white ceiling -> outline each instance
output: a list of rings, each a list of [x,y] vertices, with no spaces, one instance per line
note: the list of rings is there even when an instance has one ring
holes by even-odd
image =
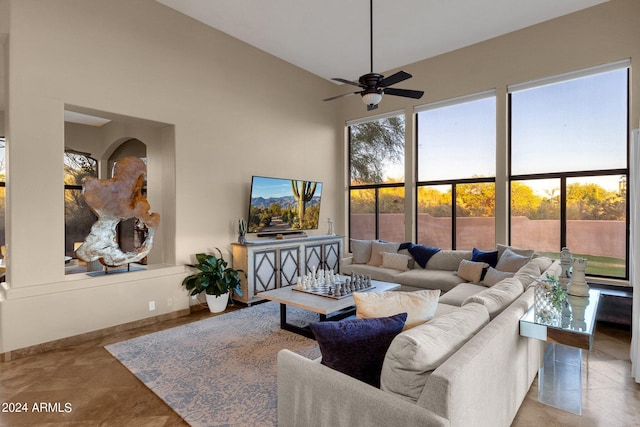
[[[299,67],[324,78],[339,77],[355,80],[361,75],[370,72],[369,0],[156,0],[163,4]],[[460,48],[608,1],[606,0],[373,0],[374,50],[373,71],[379,73]]]

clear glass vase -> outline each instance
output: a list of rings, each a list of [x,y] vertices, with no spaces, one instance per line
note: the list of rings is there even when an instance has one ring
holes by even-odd
[[[561,323],[562,307],[554,304],[554,295],[551,286],[543,283],[537,283],[535,287],[534,300],[534,313],[536,322],[553,326],[560,326]]]

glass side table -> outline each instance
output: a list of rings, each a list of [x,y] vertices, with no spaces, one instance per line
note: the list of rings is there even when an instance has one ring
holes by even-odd
[[[561,321],[554,324],[547,324],[535,321],[534,306],[529,309],[520,320],[520,335],[545,341],[547,342],[544,357],[544,362],[538,373],[538,400],[542,403],[576,414],[580,415],[582,411],[582,350],[591,350],[593,344],[596,316],[601,292],[590,288],[588,297],[580,297],[568,296]]]

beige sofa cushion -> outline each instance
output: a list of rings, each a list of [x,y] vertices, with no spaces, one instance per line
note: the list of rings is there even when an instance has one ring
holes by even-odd
[[[471,283],[462,283],[457,286],[440,297],[439,302],[440,303],[461,307],[463,302],[469,297],[477,294],[483,291],[487,290],[487,287],[477,284]]]
[[[457,271],[459,265],[462,260],[471,260],[472,256],[472,251],[456,250],[441,250],[430,258],[425,268],[431,270],[436,270]]]
[[[538,266],[539,269],[541,273],[546,271],[552,264],[554,260],[546,256],[540,256],[538,257],[532,258],[529,262],[537,266]]]
[[[501,255],[495,268],[500,271],[511,272],[515,273],[528,263],[527,262],[531,259],[531,256],[522,255],[517,253],[508,248],[507,247]]]
[[[379,266],[371,266],[367,264],[343,264],[341,267],[341,274],[348,275],[354,274],[361,275],[367,275],[371,276],[371,279],[376,280],[394,283],[400,283],[396,281],[396,277],[403,272],[398,271],[398,270],[386,268]]]
[[[534,283],[534,277],[539,277],[542,272],[536,259],[532,259],[514,275],[514,278],[518,279],[526,289]]]
[[[481,283],[486,286],[489,287],[493,286],[498,283],[504,279],[508,278],[513,277],[515,273],[509,272],[500,271],[492,267],[489,267]]]
[[[489,313],[490,318],[493,319],[514,301],[524,292],[524,288],[521,282],[514,277],[505,279],[490,288],[469,297],[463,301],[462,306],[477,303],[485,306]]]
[[[353,293],[353,297],[356,307],[356,318],[375,318],[386,317],[405,312],[408,314],[403,331],[419,325],[433,318],[437,308],[440,290],[420,290],[422,291],[408,292],[395,291],[389,292],[359,292]]]
[[[373,241],[371,245],[371,256],[367,265],[378,266],[382,265],[382,252],[398,253],[397,252],[400,245],[399,243],[393,243]]]
[[[452,289],[457,285],[465,282],[465,280],[457,276],[455,269],[451,271],[435,270],[431,270],[423,269],[418,266],[408,271],[402,272],[396,271],[397,275],[392,281],[408,286],[425,289],[441,289],[444,293]]]
[[[444,304],[439,302],[436,311],[434,315],[434,318],[451,312],[456,310],[460,307],[447,304]]]
[[[409,265],[409,261],[412,260],[411,256],[403,254],[397,253],[386,252],[382,252],[382,267],[387,268],[394,269],[402,271],[406,271],[410,269]]]
[[[475,262],[466,260],[462,260],[459,265],[457,275],[463,279],[473,283],[477,283],[481,281],[483,270],[489,268],[489,264],[484,262]]]
[[[506,249],[509,248],[513,253],[530,258],[534,257],[535,255],[535,251],[531,249],[517,248],[514,247],[501,244],[496,244],[496,248],[498,251],[498,257],[500,258]]]
[[[486,308],[479,304],[468,304],[468,305],[434,318],[429,322],[403,332],[395,337],[385,356],[381,376],[381,389],[394,394],[405,400],[416,402],[431,372],[458,350],[466,342],[489,322],[489,318]]]
[[[372,240],[364,240],[350,239],[351,248],[352,254],[352,263],[357,264],[367,264],[371,256],[371,252]]]

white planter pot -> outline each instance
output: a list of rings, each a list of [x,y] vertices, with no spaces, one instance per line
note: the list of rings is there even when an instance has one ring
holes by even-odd
[[[208,307],[209,307],[210,312],[214,313],[218,313],[223,312],[226,308],[228,302],[229,296],[228,292],[218,297],[214,295],[205,294]]]

